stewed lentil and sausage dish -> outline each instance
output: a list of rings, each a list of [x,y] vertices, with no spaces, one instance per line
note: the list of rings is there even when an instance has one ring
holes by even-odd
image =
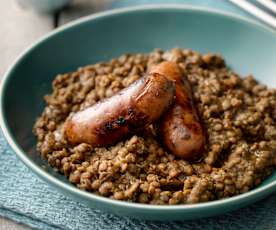
[[[71,182],[81,189],[114,199],[151,204],[167,204],[196,203],[225,198],[246,192],[260,184],[266,177],[272,174],[276,167],[276,89],[270,89],[259,83],[250,75],[243,78],[229,69],[220,55],[212,54],[202,55],[194,51],[176,48],[168,51],[156,50],[148,54],[127,54],[109,61],[79,68],[76,72],[58,75],[53,82],[53,92],[45,97],[46,107],[34,126],[34,133],[38,138],[37,148],[43,158],[47,159],[50,165],[69,178]],[[178,80],[163,77],[172,73],[161,67],[165,62],[181,71],[189,86],[178,84]],[[80,127],[85,123],[77,121],[84,112],[90,116],[88,126]],[[185,142],[179,132],[184,129],[190,131],[187,135],[195,141]],[[187,119],[197,124],[198,134],[188,128]],[[124,94],[131,94],[140,98],[133,105],[133,100],[123,98]],[[116,118],[115,122],[103,122],[106,116]],[[90,129],[98,131],[92,134],[85,131]],[[148,98],[149,93],[156,96],[153,100]],[[172,137],[180,137],[176,145]],[[187,100],[194,102],[184,104],[180,101]],[[181,116],[190,113],[189,119]],[[149,83],[158,77],[158,82]],[[147,90],[157,88],[159,85],[161,90]],[[197,152],[191,158],[189,154],[193,153]],[[99,111],[102,107],[106,113]],[[92,120],[93,116],[100,120]],[[136,118],[135,123],[130,119]],[[182,94],[186,90],[190,93]],[[191,149],[188,153],[185,149]],[[194,143],[198,144],[196,149]]]

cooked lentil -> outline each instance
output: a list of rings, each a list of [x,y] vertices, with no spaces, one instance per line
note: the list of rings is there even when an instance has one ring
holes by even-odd
[[[148,54],[127,54],[109,61],[95,64],[80,68],[76,72],[58,75],[53,82],[53,92],[45,97],[46,107],[34,126],[34,132],[38,140],[37,149],[50,165],[68,177],[71,182],[81,189],[114,199],[153,204],[174,204],[203,202],[232,196],[246,192],[259,184],[275,170],[276,162],[276,89],[270,89],[259,83],[250,75],[242,78],[227,67],[221,56],[214,54],[208,54],[202,55],[194,51],[176,48],[168,51],[156,50]],[[90,145],[83,143],[75,146],[69,145],[64,137],[63,124],[69,115],[94,104],[105,97],[109,97],[139,78],[153,65],[163,61],[167,60],[177,62],[184,72],[192,86],[195,102],[206,132],[207,142],[203,158],[197,162],[188,162],[178,158],[167,152],[158,141],[154,125],[135,135],[113,146],[93,149]]]

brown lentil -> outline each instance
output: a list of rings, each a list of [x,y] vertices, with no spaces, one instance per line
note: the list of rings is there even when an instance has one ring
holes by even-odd
[[[46,107],[34,126],[34,132],[38,140],[37,149],[50,165],[68,177],[70,182],[82,189],[115,199],[154,204],[175,204],[204,202],[236,195],[246,192],[259,184],[276,169],[276,91],[258,83],[252,75],[242,78],[227,68],[221,56],[211,53],[202,55],[194,51],[176,48],[165,52],[159,49],[147,54],[127,54],[109,61],[79,68],[76,72],[58,75],[52,84],[53,92],[45,97]],[[182,68],[192,87],[195,101],[202,122],[206,131],[207,143],[202,159],[197,162],[188,162],[178,158],[166,151],[159,142],[154,125],[115,145],[101,148],[93,148],[89,145],[84,143],[75,146],[69,145],[64,137],[63,124],[69,115],[87,107],[106,97],[110,97],[142,76],[151,66],[165,60],[175,61]]]

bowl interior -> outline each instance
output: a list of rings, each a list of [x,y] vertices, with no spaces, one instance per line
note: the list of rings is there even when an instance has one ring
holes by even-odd
[[[35,140],[32,130],[33,124],[42,111],[44,104],[42,97],[51,91],[51,82],[57,74],[75,70],[77,67],[113,58],[125,53],[136,52],[148,52],[155,48],[168,49],[175,47],[191,48],[200,52],[217,52],[222,54],[231,68],[242,75],[254,74],[257,79],[271,87],[276,87],[276,34],[248,22],[227,16],[193,9],[162,8],[127,11],[119,14],[113,14],[93,19],[86,20],[79,24],[67,27],[41,41],[21,57],[8,74],[2,97],[3,107],[3,116],[10,133],[15,141],[24,151],[28,158],[36,164],[41,166],[46,164],[41,159],[35,149]],[[67,180],[49,167],[47,167],[47,171],[67,183]],[[276,173],[264,181],[262,185],[276,180]]]

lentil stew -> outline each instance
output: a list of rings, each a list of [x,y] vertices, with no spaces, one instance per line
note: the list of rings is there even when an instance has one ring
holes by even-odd
[[[148,54],[126,54],[112,60],[80,68],[75,72],[58,75],[53,82],[53,92],[45,97],[46,106],[36,122],[33,130],[38,140],[37,149],[50,165],[66,176],[71,182],[81,189],[114,199],[143,203],[156,204],[175,204],[204,202],[229,197],[246,192],[258,185],[276,169],[276,89],[271,89],[259,83],[250,75],[243,78],[228,68],[220,55],[214,54],[201,54],[191,50],[177,48],[167,51],[155,50]],[[109,147],[93,148],[88,144],[83,143],[74,145],[69,144],[64,135],[64,123],[69,116],[94,104],[99,101],[116,93],[144,75],[151,66],[166,60],[177,63],[189,80],[199,115],[206,133],[207,142],[202,158],[196,162],[189,162],[176,157],[165,150],[156,134],[156,125],[152,124],[138,133]]]

